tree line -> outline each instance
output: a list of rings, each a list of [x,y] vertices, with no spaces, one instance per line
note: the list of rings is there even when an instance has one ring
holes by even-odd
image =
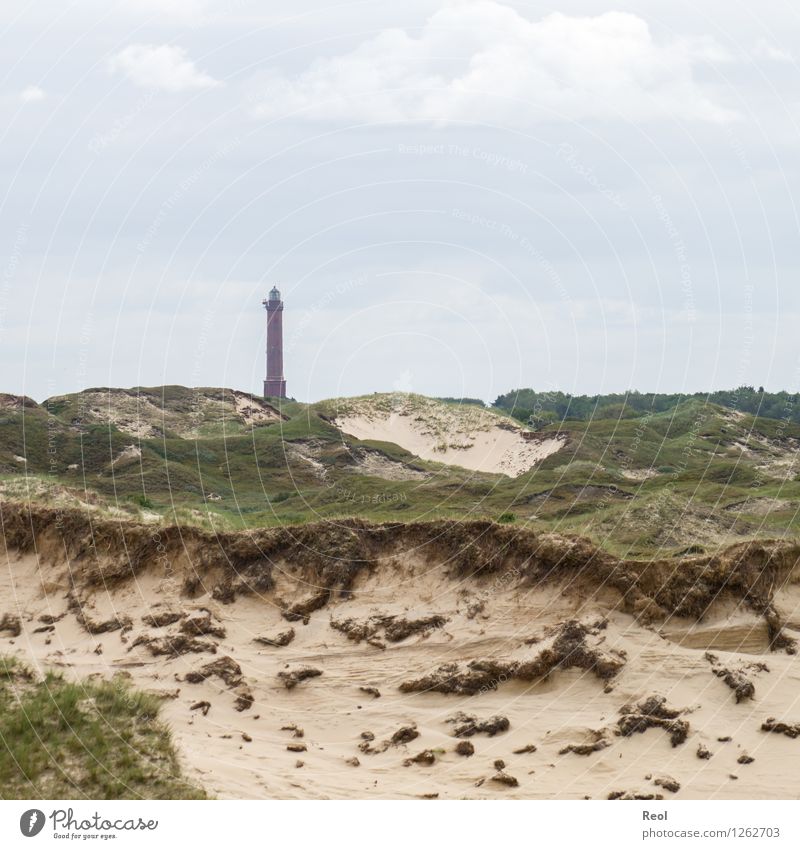
[[[557,391],[539,392],[531,388],[517,389],[498,396],[493,406],[534,427],[543,427],[551,423],[567,420],[638,418],[649,414],[668,411],[688,400],[698,400],[719,405],[739,412],[800,423],[800,393],[768,392],[763,388],[743,385],[735,389],[703,393],[644,393],[633,390],[622,393],[587,395],[574,395]]]

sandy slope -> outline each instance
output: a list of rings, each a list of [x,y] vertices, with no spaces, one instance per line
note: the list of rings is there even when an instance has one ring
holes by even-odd
[[[528,470],[541,460],[560,449],[564,443],[563,437],[541,436],[524,430],[513,420],[476,406],[447,404],[420,396],[400,394],[341,400],[342,408],[334,421],[343,433],[358,439],[393,443],[423,459],[462,467],[467,469],[516,477]]]
[[[0,575],[0,614],[20,612],[22,633],[0,632],[0,653],[15,653],[44,667],[59,667],[72,676],[128,674],[138,686],[164,694],[164,711],[190,774],[213,793],[230,798],[406,798],[437,793],[442,798],[605,798],[613,791],[672,794],[653,782],[666,776],[680,783],[676,798],[799,798],[800,740],[759,730],[766,717],[800,723],[800,670],[796,656],[769,650],[765,621],[739,602],[719,602],[701,622],[673,617],[653,628],[621,611],[619,594],[609,587],[559,580],[531,585],[515,567],[484,577],[456,578],[443,560],[423,556],[412,548],[377,558],[371,570],[357,574],[350,598],[337,598],[298,621],[288,622],[281,611],[312,598],[319,589],[301,579],[292,563],[279,563],[271,589],[223,604],[203,588],[187,599],[180,559],[139,566],[135,577],[82,590],[84,621],[95,624],[118,616],[131,618],[130,628],[90,635],[67,604],[68,570],[77,566],[43,546],[43,557],[10,549]],[[590,669],[558,668],[541,681],[497,680],[498,687],[470,695],[401,692],[399,686],[448,662],[475,659],[530,660],[553,645],[553,633],[570,618],[591,626],[586,645],[621,664],[620,673],[604,681]],[[224,628],[225,636],[202,636],[217,650],[156,658],[135,638],[179,634],[180,622],[161,628],[146,626],[141,617],[166,610],[194,613],[209,609],[213,628]],[[615,735],[621,707],[654,694],[664,696],[689,724],[688,740],[674,747],[660,727],[626,737]],[[412,620],[438,613],[446,622],[392,643],[380,629],[372,643],[352,641],[329,623],[349,618],[361,624],[377,613]],[[476,751],[470,758],[458,755],[450,717],[459,710],[483,719],[499,714],[510,720],[507,732],[469,737]],[[234,707],[243,686],[228,687],[216,677],[195,685],[185,680],[186,674],[226,655],[238,663],[255,702],[241,712]],[[704,654],[713,645],[717,667],[740,671],[755,685],[755,697],[739,702]],[[288,690],[276,676],[308,664],[323,673]],[[798,619],[795,577],[777,599],[791,626]],[[558,754],[567,745],[591,743],[603,734],[609,747],[588,755]],[[297,637],[285,647],[262,646],[253,639],[293,628]],[[413,724],[420,736],[406,744],[380,746],[399,729]],[[505,761],[504,773],[518,780],[516,788],[494,781],[496,759]],[[405,759],[432,749],[435,763],[404,765]],[[51,630],[38,633],[43,615],[63,615]],[[206,716],[192,706],[204,700],[211,705]],[[360,690],[361,686],[379,688],[379,699]],[[303,728],[302,738],[283,728],[294,724]],[[696,756],[700,745],[712,752],[708,760]],[[747,765],[736,762],[745,753],[756,759]],[[513,754],[532,743],[537,751]],[[289,746],[305,745],[306,752],[288,751]]]
[[[49,409],[59,409],[66,404],[74,405],[73,418],[88,424],[113,425],[122,432],[140,439],[159,437],[166,432],[185,438],[195,438],[206,426],[226,424],[230,430],[238,424],[248,429],[274,423],[282,420],[279,411],[262,399],[249,393],[221,388],[198,388],[175,387],[145,388],[140,387],[131,389],[89,389],[73,395],[54,396],[43,403]],[[15,396],[5,396],[5,406],[21,407],[24,399],[9,400]]]

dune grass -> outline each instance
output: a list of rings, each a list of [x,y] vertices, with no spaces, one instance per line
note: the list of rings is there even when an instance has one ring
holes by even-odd
[[[189,524],[220,532],[356,516],[378,522],[462,518],[495,519],[513,513],[517,522],[543,531],[584,534],[614,554],[638,556],[681,550],[690,544],[717,545],[743,538],[794,535],[800,533],[800,511],[788,507],[765,510],[767,502],[792,504],[800,501],[800,425],[753,416],[693,398],[636,418],[592,418],[539,425],[541,433],[563,434],[565,446],[516,479],[425,462],[391,443],[345,440],[330,420],[342,407],[372,405],[380,412],[399,402],[393,394],[312,404],[283,403],[281,421],[246,429],[229,427],[230,416],[213,420],[211,407],[197,438],[183,438],[171,432],[156,438],[135,438],[111,425],[72,425],[80,396],[69,396],[48,408],[0,410],[0,500],[31,501],[83,508],[112,517],[170,524]],[[358,461],[364,452],[379,453],[385,462],[427,473],[424,479],[393,480],[371,474]],[[411,395],[402,402],[434,423],[455,406]],[[166,386],[163,391],[173,419],[187,413],[188,391]],[[496,414],[473,405],[466,413],[491,420]],[[141,456],[122,452],[132,443],[141,449]]]
[[[155,697],[130,688],[124,680],[69,682],[58,674],[48,673],[42,680],[16,659],[0,657],[0,797],[7,799],[61,798],[119,799],[203,799],[206,793],[183,778],[169,730],[159,719],[159,703]]]

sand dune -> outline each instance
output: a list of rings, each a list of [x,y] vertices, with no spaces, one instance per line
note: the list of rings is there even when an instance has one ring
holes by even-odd
[[[524,430],[514,420],[474,405],[453,405],[414,395],[397,393],[389,396],[379,395],[356,399],[343,399],[335,423],[343,433],[358,439],[394,443],[422,459],[479,471],[516,477],[532,468],[536,463],[559,450],[565,444],[565,436],[543,436]]]
[[[473,569],[454,540],[458,526],[406,526],[396,545],[384,530],[355,525],[337,532],[339,556],[355,554],[356,539],[377,540],[371,564],[354,568],[332,565],[310,568],[298,561],[306,540],[266,535],[255,543],[273,562],[266,572],[252,567],[251,540],[233,535],[220,541],[222,556],[238,567],[227,574],[213,550],[213,541],[192,531],[163,533],[164,557],[151,559],[143,547],[153,528],[94,528],[93,556],[74,538],[64,559],[52,531],[39,534],[36,554],[7,522],[8,559],[0,581],[0,616],[19,616],[19,633],[0,631],[0,651],[20,655],[43,669],[60,668],[72,677],[128,675],[137,686],[160,694],[188,773],[213,793],[225,798],[407,798],[438,794],[438,798],[605,798],[614,793],[659,794],[681,798],[795,798],[800,740],[760,730],[767,718],[800,723],[798,660],[785,650],[750,601],[729,595],[706,606],[702,622],[673,614],[656,623],[640,601],[631,607],[609,577],[638,567],[608,562],[582,543],[550,537],[518,539],[503,529],[490,545],[488,526],[462,528],[461,537],[480,553]],[[797,551],[776,547],[770,582],[791,600]],[[636,713],[649,697],[659,697],[676,718],[664,720]],[[458,681],[478,682],[471,694],[442,692]],[[649,728],[629,733],[630,711]],[[686,728],[686,740],[672,745],[674,724]],[[411,692],[426,675],[438,684]],[[120,532],[128,541],[127,555],[116,549]],[[747,571],[752,555],[729,566]],[[645,587],[650,574],[645,568],[636,582]],[[535,578],[535,564],[551,577]],[[701,561],[686,569],[708,570]]]

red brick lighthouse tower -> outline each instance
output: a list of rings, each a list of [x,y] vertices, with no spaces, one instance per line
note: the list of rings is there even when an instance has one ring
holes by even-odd
[[[264,382],[264,397],[286,398],[286,383],[283,373],[283,353],[282,322],[283,304],[280,293],[276,286],[269,292],[269,298],[262,302],[267,311],[267,323],[266,378]]]

